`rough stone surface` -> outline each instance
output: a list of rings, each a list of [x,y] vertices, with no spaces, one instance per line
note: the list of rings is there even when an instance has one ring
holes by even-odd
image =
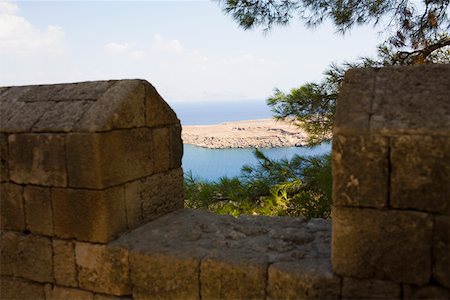
[[[67,132],[71,131],[84,132],[109,131],[114,129],[133,128],[147,126],[151,127],[165,125],[180,124],[175,114],[172,110],[156,91],[154,87],[144,80],[121,80],[119,81],[100,81],[65,84],[7,87],[3,88],[0,98],[0,122],[1,132],[26,132],[31,130],[42,132]]]
[[[123,183],[132,180],[151,175],[153,172],[152,131],[147,128],[138,128],[140,129],[119,130],[106,133],[72,133],[67,135],[67,162],[69,178],[69,186],[74,187],[100,189]]]
[[[450,75],[450,66],[443,64],[437,65],[398,67],[388,67],[377,70],[369,68],[363,69],[354,69],[347,72],[338,98],[333,133],[350,134],[362,134],[366,133],[391,135],[400,133],[415,134],[428,134],[449,135],[448,129],[450,125],[450,96],[447,79]],[[423,114],[425,110],[427,114]]]
[[[8,183],[0,183],[0,228],[3,230],[7,229],[21,231],[25,230],[25,217],[23,201],[23,190],[22,186],[14,184]]]
[[[73,131],[107,131],[118,128],[126,128],[141,127],[145,125],[145,87],[149,83],[139,80],[122,80],[116,82],[93,103],[74,127]]]
[[[391,181],[391,194],[390,205],[396,208],[407,209],[412,209],[442,213],[450,215],[450,203],[449,199],[450,191],[450,137],[416,136],[402,136],[392,140],[391,161],[392,166]]]
[[[400,284],[389,281],[380,280],[372,279],[361,279],[345,277],[342,281],[342,299],[401,299],[401,295],[402,289]]]
[[[65,153],[64,136],[57,134],[19,134],[9,135],[9,160],[10,179],[16,183],[27,184],[33,184],[47,186],[52,186],[65,187],[67,184],[67,178],[65,158]]]
[[[129,296],[120,296],[122,297],[108,295],[100,294],[94,294],[94,300],[135,300]]]
[[[184,203],[183,174],[181,168],[163,173],[155,174],[146,178],[134,181],[126,185],[125,190],[127,213],[128,228],[134,228],[142,222],[151,220],[168,213],[183,208]]]
[[[49,284],[45,285],[45,292],[46,300],[61,300],[65,299],[88,300],[93,300],[94,296],[92,292],[72,288],[57,286],[53,286]]]
[[[9,121],[17,114],[18,114],[21,109],[25,104],[26,103],[14,101],[6,101],[6,98],[4,101],[0,101],[0,132],[7,132],[7,127],[6,127]]]
[[[92,101],[72,101],[68,102],[55,102],[42,116],[33,126],[32,129],[33,132],[70,132],[78,120],[82,117],[85,112],[93,103]]]
[[[406,299],[450,299],[450,292],[442,287],[431,285],[424,286],[404,285],[403,290],[403,298]]]
[[[369,121],[371,113],[371,105],[373,98],[376,70],[374,69],[354,69],[346,72],[344,79],[344,83],[340,91],[337,103],[333,130],[335,134],[366,134],[369,130]]]
[[[47,111],[51,110],[55,103],[56,102],[34,103],[16,103],[6,102],[1,106],[5,106],[8,111],[8,116],[7,114],[8,122],[2,122],[1,131],[4,132],[14,133],[29,132],[31,131],[33,127]]]
[[[431,260],[432,228],[432,219],[430,215],[418,212],[405,211],[347,208],[338,207],[333,210],[333,222],[332,255],[333,269],[338,275],[361,278],[388,279],[394,281],[421,285],[426,283],[430,280]]]
[[[181,138],[181,125],[177,125],[171,128],[170,137],[170,156],[171,154],[170,161],[170,168],[173,169],[181,167],[183,152],[183,142]]]
[[[433,276],[440,284],[449,289],[450,289],[450,224],[450,216],[436,216],[434,221],[433,240]]]
[[[48,85],[36,85],[20,87],[14,87],[19,90],[17,92],[18,95],[21,89],[25,89],[25,92],[20,94],[20,95],[17,99],[18,101],[29,102],[42,102],[55,101],[56,99],[54,96],[64,88],[65,84],[52,84]]]
[[[98,191],[92,190],[52,188],[52,197],[54,224],[54,231],[56,236],[65,239],[75,238],[81,241],[87,241],[99,243],[107,243],[125,231],[127,227],[126,218],[124,194],[124,189],[122,185],[117,187]]]
[[[313,219],[307,222],[303,218],[247,216],[234,217],[217,215],[204,211],[185,209],[168,214],[123,235],[109,245],[129,248],[132,274],[133,296],[142,299],[148,293],[149,297],[195,298],[199,298],[198,279],[200,275],[200,291],[202,298],[218,298],[225,297],[258,298],[264,290],[267,280],[267,265],[274,263],[293,263],[303,259],[330,259],[330,220]],[[317,272],[317,281],[321,275]],[[328,275],[324,273],[324,280]]]
[[[147,83],[145,86],[146,93],[145,100],[145,108],[146,125],[150,127],[154,127],[158,126],[167,125],[179,124],[179,121],[175,113],[159,94],[153,86]]]
[[[334,275],[331,268],[331,263],[329,259],[303,259],[293,262],[284,262],[271,264],[268,271],[268,276],[267,299],[339,299],[340,293],[340,278]]]
[[[74,245],[72,241],[61,240],[57,239],[53,239],[52,243],[53,245],[53,269],[55,281],[56,284],[69,287],[78,287],[77,275],[77,271],[75,259],[75,252]]]
[[[19,238],[19,234],[15,232],[1,231],[0,234],[0,275],[9,275],[14,276],[16,267],[15,264],[17,261],[17,255]]]
[[[153,129],[153,145],[154,161],[154,165],[153,169],[155,173],[165,172],[169,170],[171,163],[171,150],[170,146],[171,142],[170,134],[172,129],[165,127],[159,128]]]
[[[1,271],[3,275],[12,275],[39,282],[52,282],[53,278],[52,265],[53,265],[52,258],[53,255],[51,241],[46,238],[29,234],[30,235],[25,235],[13,232],[4,232],[1,236],[1,243],[0,247],[1,257]]]
[[[8,153],[9,153],[8,146],[8,136],[5,134],[0,133],[0,182],[7,181],[9,180],[9,169],[8,162],[9,158]]]
[[[77,101],[90,100],[92,101],[100,98],[110,87],[114,85],[118,81],[112,80],[108,81],[100,81],[82,82],[70,84],[65,84],[58,92],[53,95],[51,99],[55,101]]]
[[[243,258],[241,252],[236,256],[236,260],[229,254],[224,256],[218,255],[214,258],[208,257],[202,260],[201,265],[200,277],[201,287],[201,298],[204,299],[263,299],[265,296],[265,289],[267,278],[267,262],[263,261],[256,261],[249,255],[247,260]]]
[[[27,299],[40,300],[45,300],[44,285],[27,281],[22,279],[12,277],[0,276],[0,298],[6,300],[23,300]]]
[[[42,235],[53,236],[53,222],[52,203],[50,191],[50,188],[38,187],[29,185],[24,188],[25,214],[26,226],[29,231],[33,233]]]
[[[129,278],[128,251],[122,249],[87,243],[76,242],[75,253],[78,275],[79,286],[84,289],[100,293],[115,295],[126,295],[131,294]]]
[[[25,86],[27,87],[19,86],[13,86],[11,87],[4,87],[1,89],[5,89],[3,93],[0,94],[0,102],[5,102],[3,103],[9,102],[14,103],[21,102],[20,99],[21,99],[23,95],[27,94],[33,87],[34,86]]]
[[[389,141],[385,137],[375,136],[349,136],[335,135],[333,141],[333,152],[332,156],[333,160],[333,202],[335,206],[377,207],[381,208],[387,206],[388,186],[389,179],[388,172],[389,168],[388,159],[389,150],[388,152]]]
[[[393,134],[405,133],[412,134],[436,134],[449,135],[450,121],[450,90],[448,82],[450,75],[450,65],[438,64],[436,65],[381,68],[376,74],[375,85],[372,108],[372,114],[370,122],[370,129],[372,133]]]
[[[133,298],[138,300],[141,299],[199,299],[199,260],[194,257],[187,257],[181,253],[174,255],[153,252],[143,253],[137,251],[130,254],[131,274],[131,278],[133,285]]]

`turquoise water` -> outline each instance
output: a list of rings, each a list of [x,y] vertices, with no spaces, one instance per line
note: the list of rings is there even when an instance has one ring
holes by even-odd
[[[195,177],[211,180],[216,180],[223,176],[231,177],[240,175],[240,170],[244,164],[255,164],[257,161],[253,154],[253,149],[209,149],[186,144],[184,146],[184,153],[182,162],[184,173],[191,171]],[[324,143],[314,147],[297,147],[275,148],[261,148],[260,150],[267,156],[273,159],[290,158],[296,154],[308,156],[324,154],[331,151],[331,143]]]

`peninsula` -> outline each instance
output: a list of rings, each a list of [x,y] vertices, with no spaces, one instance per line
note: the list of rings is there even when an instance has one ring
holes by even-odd
[[[254,120],[227,122],[213,125],[193,125],[183,126],[182,135],[183,143],[190,144],[202,147],[219,149],[222,148],[270,148],[279,147],[302,146],[306,144],[307,134],[296,126],[288,123],[271,119],[258,119]]]

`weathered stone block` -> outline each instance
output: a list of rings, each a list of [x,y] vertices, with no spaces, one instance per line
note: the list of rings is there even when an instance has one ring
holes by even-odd
[[[6,134],[0,133],[0,182],[7,181],[9,180],[9,170],[8,163],[9,157],[8,152],[9,154],[8,145],[8,137]]]
[[[142,200],[143,218],[145,221],[152,220],[160,216],[176,210],[184,208],[184,195],[183,174],[181,169],[176,169],[163,173],[156,174],[145,179],[141,186],[140,195]]]
[[[333,160],[333,202],[335,206],[380,207],[386,207],[388,199],[388,183],[389,179],[388,172],[389,168],[388,159],[388,138],[377,136],[349,136],[335,135],[333,139],[333,152],[332,156]]]
[[[139,300],[142,299],[199,299],[199,269],[200,261],[192,257],[187,257],[182,254],[178,255],[172,254],[130,252],[131,278],[133,286],[133,299]]]
[[[263,299],[265,296],[265,287],[267,279],[267,264],[253,261],[234,261],[212,258],[204,258],[201,263],[200,279],[201,287],[201,299]]]
[[[47,111],[43,114],[37,123],[33,125],[32,130],[34,132],[66,132],[71,131],[76,123],[83,115],[86,111],[93,103],[92,101],[72,101],[70,102],[57,102]]]
[[[344,79],[344,83],[340,91],[337,103],[333,130],[335,134],[364,134],[369,132],[369,122],[371,111],[371,104],[373,100],[373,95],[377,70],[368,68],[366,69],[353,69],[346,72]]]
[[[63,88],[56,93],[52,94],[51,100],[56,101],[75,101],[88,100],[93,101],[98,99],[113,85],[118,82],[115,80],[111,80],[109,81],[100,81],[82,82],[69,84],[65,84]]]
[[[127,228],[130,229],[136,228],[138,225],[144,222],[143,211],[142,204],[143,206],[143,201],[149,201],[148,196],[148,191],[146,194],[146,189],[152,188],[145,183],[149,180],[143,179],[139,179],[125,185],[125,200],[127,220]]]
[[[146,82],[139,80],[123,80],[114,82],[93,104],[74,127],[74,131],[108,131],[113,129],[141,127],[145,126],[145,88]]]
[[[61,240],[57,239],[53,239],[53,267],[55,282],[56,284],[71,287],[78,287],[77,276],[77,271],[75,259],[75,252],[74,245],[72,241]]]
[[[15,264],[17,261],[19,238],[19,234],[15,232],[3,231],[0,234],[0,275],[8,275],[15,276],[15,268],[16,268]]]
[[[9,101],[3,100],[5,101],[0,101],[0,131],[3,132],[7,132],[9,131],[7,125],[10,120],[17,114],[20,112],[23,107],[24,107],[25,103],[21,102],[13,101]]]
[[[37,123],[44,114],[54,106],[55,102],[35,103],[16,103],[8,101],[0,106],[6,106],[9,112],[8,121],[4,123],[2,121],[2,131],[11,133],[16,132],[28,132],[32,130],[33,125]]]
[[[50,191],[50,188],[46,188],[34,186],[26,186],[24,190],[25,210],[25,217],[27,229],[32,233],[50,236],[53,236],[53,222],[52,203]]]
[[[183,142],[181,138],[181,127],[180,125],[176,125],[171,128],[170,143],[170,150],[171,158],[170,167],[171,169],[180,168],[182,163],[183,149]]]
[[[30,102],[46,102],[54,100],[54,96],[66,86],[65,84],[52,84],[48,85],[36,85],[24,87],[17,87],[28,91],[20,95],[19,101]]]
[[[63,135],[57,134],[19,134],[9,135],[9,167],[11,180],[17,183],[64,187],[67,185],[67,178],[65,158],[65,148]]]
[[[450,103],[448,79],[450,75],[450,68],[446,65],[437,65],[398,67],[382,68],[377,73],[374,94],[373,109],[370,124],[370,128],[373,133],[392,134],[406,133],[415,134],[438,134],[449,135],[450,121]]]
[[[392,166],[391,181],[391,196],[390,203],[392,207],[405,209],[410,208],[418,210],[435,212],[450,215],[450,137],[416,136],[402,136],[392,139],[391,162]]]
[[[122,185],[117,187],[99,191],[79,189],[70,189],[52,188],[53,215],[54,219],[54,232],[56,236],[65,239],[75,238],[81,241],[87,241],[99,243],[107,243],[125,231],[127,227],[125,210],[124,189]]]
[[[401,285],[390,281],[379,280],[375,279],[358,279],[354,278],[344,277],[342,283],[342,299],[401,299]]]
[[[268,274],[267,299],[338,299],[340,295],[340,278],[334,275],[331,269],[331,265],[329,259],[304,259],[294,262],[282,262],[273,264],[269,266]]]
[[[409,211],[384,210],[349,208],[336,207],[333,212],[332,253],[333,270],[339,275],[359,278],[386,279],[394,281],[421,285],[429,281],[431,274],[432,219],[430,215],[424,213]]]
[[[1,256],[1,272],[5,275],[12,275],[39,282],[53,282],[52,261],[52,255],[53,257],[51,242],[49,239],[43,237],[32,235],[24,235],[13,232],[4,232],[1,237],[2,241],[0,248]]]
[[[157,174],[126,184],[125,189],[127,212],[128,228],[134,228],[144,221],[148,221],[173,211],[183,208],[184,204],[183,174],[181,169],[177,169]]]
[[[0,95],[0,102],[20,102],[20,99],[31,90],[34,86],[25,86],[27,87],[19,86],[12,86],[10,87],[5,87],[6,90],[2,93]]]
[[[23,203],[23,190],[22,186],[14,184],[8,183],[0,183],[0,229],[7,229],[21,231],[25,230],[25,219]]]
[[[403,285],[403,298],[406,299],[450,299],[450,292],[447,290],[441,287],[433,285],[420,286],[408,285]]]
[[[129,278],[129,269],[128,252],[126,249],[110,247],[103,245],[98,245],[87,243],[83,243],[77,242],[75,249],[76,262],[78,270],[78,278],[79,286],[84,289],[96,292],[114,295],[126,295],[131,294],[131,290]]]
[[[433,277],[442,285],[449,289],[450,289],[450,216],[436,216],[434,221],[433,240]]]
[[[125,296],[120,297],[118,296],[113,296],[101,294],[94,294],[94,300],[133,300],[130,295],[129,297]]]
[[[0,298],[6,300],[22,300],[26,299],[41,300],[45,300],[44,285],[27,281],[22,279],[11,277],[1,276],[0,281]]]
[[[67,160],[69,179],[69,186],[76,187],[100,189],[151,175],[153,173],[152,132],[149,128],[137,128],[139,129],[120,130],[103,133],[70,133],[67,137]]]
[[[157,173],[168,171],[171,165],[171,156],[172,156],[170,147],[171,139],[171,129],[166,127],[161,128],[157,128],[153,129],[153,142],[154,164],[154,172]]]
[[[179,124],[179,121],[175,113],[159,94],[151,84],[147,83],[145,85],[146,92],[145,103],[146,110],[145,111],[146,121],[146,125],[150,127],[154,127],[158,126],[167,125]]]
[[[46,285],[45,286],[45,292],[46,300],[61,300],[65,299],[88,300],[93,300],[95,296],[91,292],[78,289],[64,287],[58,286],[53,286],[49,284],[48,284]]]

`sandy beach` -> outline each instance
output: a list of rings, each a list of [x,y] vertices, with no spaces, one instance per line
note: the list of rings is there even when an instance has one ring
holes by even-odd
[[[228,122],[212,125],[197,125],[183,126],[182,135],[184,144],[190,144],[202,147],[211,148],[266,148],[281,147],[300,146],[305,145],[306,138],[306,134],[294,125],[272,119],[259,119],[255,120]]]

